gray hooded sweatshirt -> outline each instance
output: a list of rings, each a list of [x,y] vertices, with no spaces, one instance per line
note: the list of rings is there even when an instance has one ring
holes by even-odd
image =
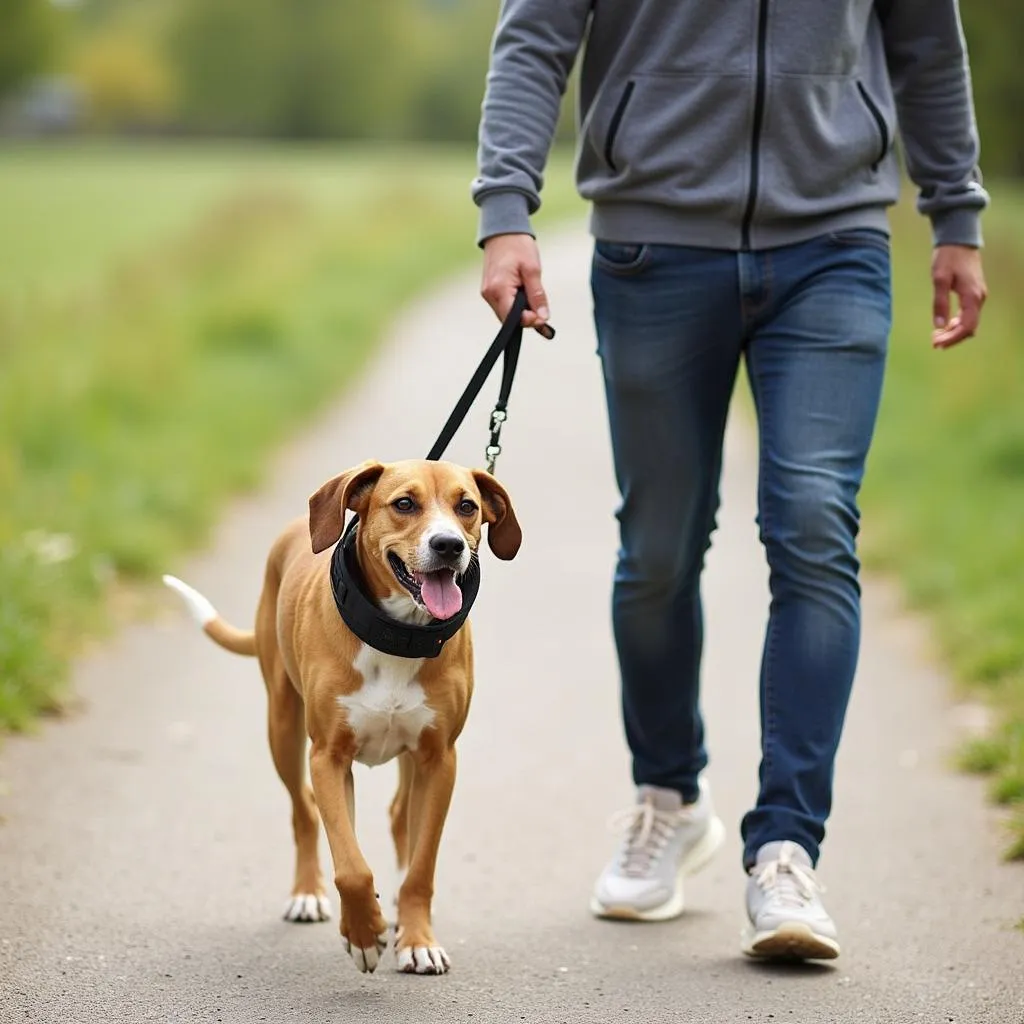
[[[931,218],[935,242],[980,245],[979,213],[988,201],[978,172],[978,146],[965,45],[956,0],[502,0],[480,126],[479,173],[471,191],[481,210],[479,240],[498,234],[531,231],[529,216],[539,207],[544,168],[568,76],[581,50],[577,176],[578,191],[592,203],[591,231],[599,238],[626,243],[663,243],[731,249],[760,249],[797,242],[821,233],[864,227],[887,230],[886,208],[897,200],[901,176],[893,144],[898,130],[908,173],[919,189],[918,208]]]

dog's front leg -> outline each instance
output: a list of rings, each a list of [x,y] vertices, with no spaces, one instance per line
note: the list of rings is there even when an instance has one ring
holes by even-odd
[[[414,754],[415,766],[409,801],[409,835],[410,857],[408,871],[398,894],[398,927],[396,935],[397,968],[405,973],[442,974],[450,968],[450,958],[434,937],[431,921],[431,906],[438,849],[455,782],[456,758],[453,746],[440,749],[422,750]]]
[[[310,771],[312,786],[328,838],[333,860],[336,884],[341,901],[340,930],[346,950],[350,953],[358,969],[363,972],[374,971],[387,944],[387,924],[381,912],[371,871],[358,846],[350,814],[346,788],[351,771],[351,760],[338,756],[327,747],[314,741],[310,756]]]

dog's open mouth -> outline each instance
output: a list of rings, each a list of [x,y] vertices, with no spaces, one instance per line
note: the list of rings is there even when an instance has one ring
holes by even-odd
[[[419,605],[423,607],[435,618],[441,620],[450,619],[461,610],[463,602],[462,592],[457,582],[454,570],[445,568],[430,572],[413,571],[392,551],[388,556],[389,563],[396,578]]]

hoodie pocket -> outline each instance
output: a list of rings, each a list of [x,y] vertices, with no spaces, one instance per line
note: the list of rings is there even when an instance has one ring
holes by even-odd
[[[614,145],[628,105],[635,89],[635,80],[627,82],[623,89],[610,121],[605,139],[603,154],[607,165],[613,172],[617,171],[614,153]]]
[[[875,123],[879,138],[879,149],[876,158],[871,165],[872,171],[877,171],[881,163],[885,158],[889,151],[891,143],[891,136],[885,120],[880,110],[861,81],[856,81],[856,88],[862,102]]]
[[[744,142],[749,136],[749,79],[744,76],[718,76],[702,73],[644,72],[602,91],[585,117],[576,171],[581,194],[588,200],[642,201],[711,207],[724,212],[737,206],[746,172]]]
[[[762,142],[762,189],[759,194],[758,217],[766,220],[817,217],[863,205],[887,202],[897,184],[894,170],[883,167],[883,158],[889,151],[891,136],[883,109],[876,101],[877,116],[872,112],[855,78],[839,79],[829,76],[786,76],[772,81]]]

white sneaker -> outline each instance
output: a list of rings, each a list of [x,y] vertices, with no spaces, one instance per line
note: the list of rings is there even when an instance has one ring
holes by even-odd
[[[760,848],[748,882],[746,902],[749,921],[743,932],[741,948],[748,956],[787,959],[835,959],[840,953],[836,927],[823,906],[820,896],[824,889],[815,877],[809,854],[795,842],[771,842]]]
[[[639,786],[635,805],[613,816],[609,827],[625,833],[619,851],[597,880],[590,905],[591,912],[598,917],[647,921],[667,920],[681,914],[684,906],[683,879],[706,865],[724,841],[726,829],[714,813],[707,784],[701,779],[699,800],[693,805],[684,805],[678,791],[652,786]]]

